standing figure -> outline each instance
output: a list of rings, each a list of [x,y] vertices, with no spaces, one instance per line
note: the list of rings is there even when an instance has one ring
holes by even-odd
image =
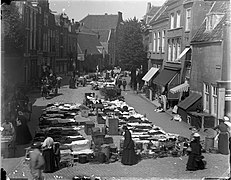
[[[194,133],[193,137],[194,137],[193,141],[190,142],[190,145],[191,151],[187,153],[189,153],[188,161],[186,166],[186,170],[189,171],[195,171],[200,169],[204,169],[206,164],[206,161],[203,160],[204,157],[202,156],[201,151],[202,147],[200,143],[200,135],[198,133]]]
[[[60,143],[56,143],[54,147],[55,161],[56,169],[59,170],[60,168],[60,161],[61,157],[60,150]]]
[[[123,79],[122,82],[123,89],[125,92],[127,83],[126,79]]]
[[[43,146],[43,155],[45,162],[44,169],[44,173],[51,173],[55,171],[55,155],[53,145],[54,142],[52,138],[51,137],[47,137],[43,143],[42,148]]]
[[[123,150],[121,163],[125,165],[132,165],[137,164],[138,160],[137,156],[135,152],[134,145],[135,147],[134,142],[132,139],[131,134],[129,130],[126,126],[123,127],[124,131],[124,137]]]
[[[42,174],[42,170],[44,166],[44,164],[45,162],[41,152],[41,147],[42,145],[39,141],[38,143],[34,143],[31,147],[33,150],[34,151],[30,152],[30,164],[29,162],[30,171],[34,180],[42,180],[43,178]]]
[[[218,141],[218,149],[219,153],[226,155],[230,154],[229,153],[229,128],[227,124],[225,124],[226,118],[222,118],[224,119],[219,119],[220,124],[213,128],[215,130],[219,130]]]
[[[23,112],[22,111],[18,111],[18,113],[16,117],[16,124],[15,122],[16,126],[15,130],[16,132],[16,138],[15,140],[16,144],[21,145],[27,144],[31,142],[32,138],[32,136],[30,132],[29,128],[27,124],[27,120],[28,121],[25,116]]]

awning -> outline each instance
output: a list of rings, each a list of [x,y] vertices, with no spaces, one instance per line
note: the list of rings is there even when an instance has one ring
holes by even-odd
[[[142,80],[146,81],[150,81],[151,78],[156,74],[159,69],[160,68],[156,68],[152,67],[145,75],[142,79]]]
[[[189,85],[186,81],[185,83],[179,85],[175,87],[170,89],[170,92],[174,94],[178,92],[187,92],[189,87]]]
[[[178,106],[179,107],[185,110],[186,110],[195,103],[202,97],[200,94],[196,93],[191,93],[188,97],[179,103]]]
[[[163,69],[160,73],[153,81],[154,84],[156,84],[164,86],[172,79],[178,74],[178,71],[171,70],[165,69]]]
[[[181,53],[177,59],[175,60],[178,61],[187,53],[190,48],[185,48],[183,52],[181,52]]]

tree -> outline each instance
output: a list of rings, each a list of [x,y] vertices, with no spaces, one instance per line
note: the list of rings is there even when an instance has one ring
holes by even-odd
[[[2,31],[1,33],[2,37],[1,39],[4,50],[7,53],[14,53],[11,51],[23,52],[23,50],[25,39],[25,28],[21,17],[19,11],[19,9],[16,3],[14,2],[13,2],[9,5],[3,4],[2,7],[1,21]]]
[[[133,19],[129,19],[120,24],[118,31],[118,38],[117,55],[119,63],[120,66],[124,69],[131,70],[132,67],[140,67],[141,65],[146,68],[146,54],[144,50],[143,41],[141,31],[141,22],[137,22],[139,21],[134,17]]]

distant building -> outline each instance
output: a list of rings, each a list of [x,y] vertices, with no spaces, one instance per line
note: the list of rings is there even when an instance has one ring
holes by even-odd
[[[109,61],[108,64],[113,66],[117,65],[118,60],[117,60],[116,56],[117,36],[117,32],[119,24],[123,21],[121,12],[117,12],[119,13],[116,15],[111,15],[107,14],[101,15],[88,15],[80,21],[80,31],[83,32],[88,32],[97,34],[99,36],[99,40],[104,49],[105,53],[106,55],[107,53],[109,57]]]

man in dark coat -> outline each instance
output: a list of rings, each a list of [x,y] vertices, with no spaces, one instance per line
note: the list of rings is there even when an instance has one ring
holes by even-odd
[[[124,137],[123,150],[121,163],[125,165],[132,165],[137,164],[138,159],[134,149],[134,141],[132,139],[131,134],[127,127],[125,126],[123,129],[125,130],[124,135]]]

